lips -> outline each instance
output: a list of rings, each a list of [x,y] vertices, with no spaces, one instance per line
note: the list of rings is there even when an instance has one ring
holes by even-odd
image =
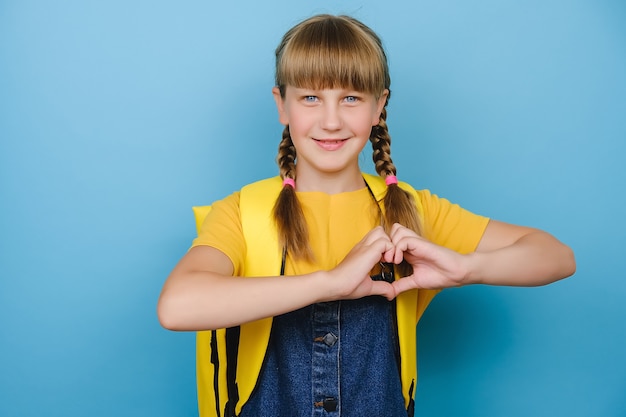
[[[314,139],[315,141],[322,149],[330,151],[336,150],[342,147],[343,145],[347,140],[348,139]]]

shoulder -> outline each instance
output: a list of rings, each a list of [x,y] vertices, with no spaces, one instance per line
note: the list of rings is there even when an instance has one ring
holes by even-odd
[[[245,185],[240,189],[221,199],[213,201],[211,204],[194,206],[193,209],[197,216],[204,218],[207,214],[215,209],[229,211],[238,211],[240,204],[242,198],[255,198],[259,196],[263,196],[273,192],[277,195],[280,191],[282,183],[279,176],[264,179]]]
[[[243,187],[240,192],[240,199],[239,203],[242,214],[251,213],[261,214],[265,216],[273,207],[282,188],[282,181],[280,177],[276,176],[276,177],[269,178],[249,184]]]
[[[213,202],[209,205],[200,205],[192,207],[195,219],[197,232],[200,233],[202,226],[210,215],[211,221],[217,218],[217,222],[223,222],[224,217],[231,218],[239,218],[240,191],[237,191],[222,199]]]
[[[282,188],[282,179],[278,176],[268,178],[251,183],[245,186],[241,190],[241,194],[244,198],[248,197],[257,198],[267,198],[268,195],[275,197],[279,194]]]

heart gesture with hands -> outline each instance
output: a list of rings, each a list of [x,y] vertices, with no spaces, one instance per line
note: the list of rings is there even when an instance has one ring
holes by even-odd
[[[371,231],[358,243],[354,247],[339,265],[331,271],[331,275],[338,274],[341,278],[333,281],[338,287],[332,299],[350,299],[359,298],[370,295],[379,295],[384,296],[390,300],[405,291],[417,288],[438,289],[461,286],[467,274],[467,268],[464,256],[452,250],[435,244],[421,237],[411,230],[399,224],[394,224],[389,235],[381,227],[377,227]],[[371,270],[380,262],[399,264],[404,260],[413,267],[413,274],[398,279],[391,284],[383,281],[373,281],[370,277]]]

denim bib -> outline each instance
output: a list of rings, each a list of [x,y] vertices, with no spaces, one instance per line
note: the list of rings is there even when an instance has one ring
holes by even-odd
[[[264,365],[255,389],[248,402],[242,408],[241,417],[319,417],[323,416],[362,417],[382,417],[407,416],[401,389],[397,332],[395,314],[395,303],[378,296],[369,296],[361,299],[319,303],[274,318],[272,331]]]

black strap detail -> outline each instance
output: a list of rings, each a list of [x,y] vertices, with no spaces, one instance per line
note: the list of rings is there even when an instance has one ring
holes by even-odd
[[[413,396],[413,392],[415,383],[414,379],[411,383],[408,394],[409,396],[409,404],[407,408],[407,416],[410,417],[414,417],[414,413],[415,403]]]
[[[214,367],[214,377],[213,379],[214,391],[216,402],[216,413],[217,417],[221,417],[220,407],[219,386],[219,359],[218,350],[217,335],[217,331],[213,330],[211,333],[211,340],[210,344],[211,354],[211,362]]]
[[[285,272],[287,250],[286,246],[284,246],[282,251],[281,266],[280,272],[280,276],[283,276]]]
[[[395,280],[394,264],[390,263],[379,262],[380,272],[376,274],[370,276],[372,280],[377,281],[384,281],[392,284]]]
[[[227,390],[228,400],[225,406],[224,413],[224,417],[236,417],[236,406],[239,399],[239,395],[236,380],[237,360],[240,335],[240,326],[230,328],[226,329],[226,355],[227,361],[226,368]]]

